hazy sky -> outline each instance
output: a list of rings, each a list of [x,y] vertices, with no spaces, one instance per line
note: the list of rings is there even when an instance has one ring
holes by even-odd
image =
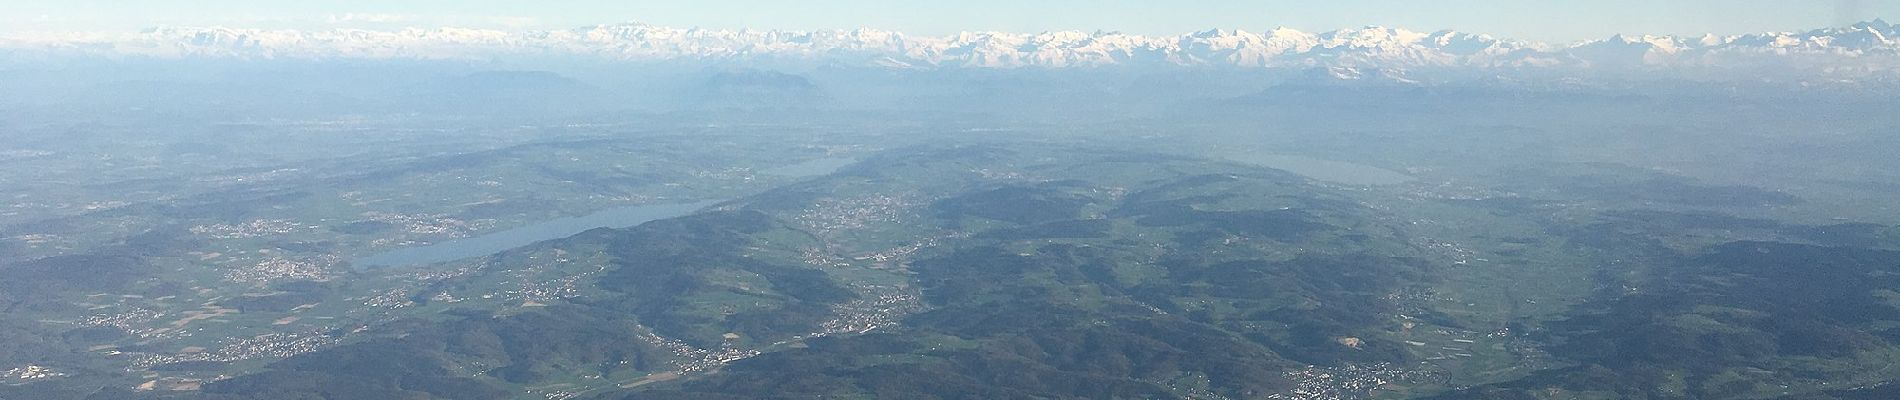
[[[1044,31],[1049,30],[1113,30],[1149,34],[1169,34],[1217,28],[1260,30],[1283,26],[1312,31],[1375,24],[1423,30],[1457,29],[1531,40],[1564,41],[1599,38],[1616,33],[1697,34],[1795,30],[1838,25],[1882,16],[1900,20],[1900,0],[1605,0],[1583,1],[1476,0],[1363,0],[1359,1],[1199,0],[1145,1],[1119,0],[934,0],[925,2],[880,0],[719,1],[587,0],[500,1],[491,0],[0,0],[0,32],[44,31],[126,31],[161,25],[303,28],[345,27],[374,28],[458,26],[498,28],[555,28],[632,21],[679,27],[799,29],[871,27],[934,35],[966,30]]]

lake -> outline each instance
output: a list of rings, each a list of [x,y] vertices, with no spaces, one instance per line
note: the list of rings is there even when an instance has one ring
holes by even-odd
[[[483,235],[420,246],[398,249],[354,260],[353,265],[358,269],[382,268],[433,264],[490,255],[544,241],[569,237],[597,228],[621,228],[635,226],[648,222],[690,215],[702,209],[728,200],[710,200],[688,203],[641,205],[608,209],[583,216],[554,219]],[[794,177],[810,177],[828,175],[857,161],[849,158],[826,158],[763,170],[766,174]]]
[[[1247,154],[1245,155],[1227,155],[1222,158],[1233,161],[1284,170],[1316,180],[1343,184],[1369,186],[1398,184],[1413,181],[1415,177],[1387,169],[1359,164],[1294,155],[1262,154]]]
[[[614,208],[583,216],[556,219],[483,235],[421,246],[398,249],[358,259],[354,263],[358,269],[384,267],[433,264],[493,254],[543,241],[569,237],[594,229],[606,227],[618,228],[634,226],[656,220],[685,216],[718,203],[718,201],[704,201],[692,203],[645,205]]]
[[[852,158],[824,158],[778,167],[761,170],[763,174],[796,177],[804,177],[828,175],[858,161]]]

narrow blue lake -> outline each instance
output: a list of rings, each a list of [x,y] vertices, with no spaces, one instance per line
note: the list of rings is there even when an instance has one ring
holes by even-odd
[[[1392,170],[1360,164],[1295,155],[1261,154],[1234,154],[1223,157],[1233,161],[1284,170],[1315,180],[1349,185],[1372,186],[1401,184],[1413,181],[1414,177]]]
[[[835,172],[844,167],[857,162],[854,158],[822,158],[814,160],[778,167],[761,170],[763,174],[794,177],[806,177],[827,175]]]
[[[427,245],[393,250],[355,260],[354,265],[359,269],[433,264],[493,254],[543,241],[568,237],[593,229],[606,227],[615,228],[634,226],[656,220],[685,216],[717,203],[717,200],[691,203],[644,205],[610,209],[583,216],[556,219],[474,237],[453,240]]]
[[[483,235],[420,246],[397,249],[357,259],[352,262],[357,269],[385,268],[433,264],[489,255],[543,241],[570,237],[596,228],[625,228],[657,220],[686,216],[725,200],[711,200],[688,203],[640,205],[609,209],[582,216],[556,219]],[[856,161],[848,158],[826,158],[760,171],[766,174],[795,177],[810,177],[828,175]]]

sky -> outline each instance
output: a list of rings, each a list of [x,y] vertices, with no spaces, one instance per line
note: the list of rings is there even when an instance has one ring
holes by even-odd
[[[1592,1],[1522,0],[1183,0],[1161,1],[1105,0],[949,0],[920,1],[864,0],[701,0],[697,1],[603,0],[0,0],[0,33],[133,31],[156,26],[214,26],[284,29],[443,27],[447,26],[506,29],[550,29],[635,21],[671,27],[782,29],[800,30],[869,27],[931,36],[978,30],[1033,32],[1058,30],[1115,31],[1143,34],[1176,34],[1217,28],[1261,31],[1281,26],[1310,31],[1377,25],[1423,30],[1453,29],[1549,43],[1603,38],[1615,34],[1723,34],[1801,30],[1849,24],[1878,17],[1900,20],[1900,0],[1596,0]]]

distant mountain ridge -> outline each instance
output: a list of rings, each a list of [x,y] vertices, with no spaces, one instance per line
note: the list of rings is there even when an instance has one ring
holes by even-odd
[[[1879,19],[1848,26],[1807,31],[1700,37],[1624,36],[1567,45],[1551,45],[1455,31],[1421,32],[1377,26],[1312,33],[1282,28],[1259,33],[1236,30],[1213,30],[1170,36],[1068,31],[1036,33],[969,32],[943,37],[926,37],[873,29],[800,31],[684,29],[638,24],[603,25],[570,29],[514,32],[456,28],[414,29],[383,31],[342,29],[305,31],[220,28],[157,28],[125,35],[64,35],[0,38],[0,47],[14,58],[76,56],[243,59],[247,60],[367,59],[490,60],[529,57],[570,57],[629,62],[715,62],[784,63],[906,69],[1136,67],[1435,69],[1637,69],[1715,67],[1762,67],[1833,74],[1891,74],[1900,68],[1900,28]]]

